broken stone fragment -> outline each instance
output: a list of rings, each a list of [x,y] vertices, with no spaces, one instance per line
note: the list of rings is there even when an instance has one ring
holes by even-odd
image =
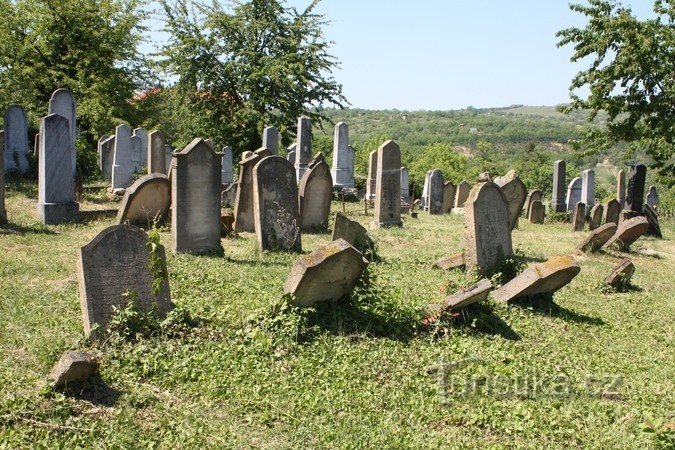
[[[497,301],[505,302],[525,297],[541,294],[554,293],[561,288],[569,283],[580,271],[580,268],[572,256],[564,255],[552,258],[545,262],[535,264],[527,269],[493,293],[493,298]]]
[[[455,254],[448,257],[441,258],[435,261],[434,265],[444,270],[449,270],[454,268],[461,267],[465,265],[464,252],[459,253]]]
[[[635,271],[635,267],[632,261],[626,258],[624,258],[616,265],[612,269],[609,274],[605,277],[604,282],[606,284],[615,287],[619,286],[621,284],[626,284],[629,282]]]
[[[98,364],[95,358],[91,355],[85,352],[71,350],[67,350],[61,356],[59,360],[50,373],[49,378],[53,380],[52,387],[56,389],[63,387],[70,383],[77,383],[86,381],[98,371]]]

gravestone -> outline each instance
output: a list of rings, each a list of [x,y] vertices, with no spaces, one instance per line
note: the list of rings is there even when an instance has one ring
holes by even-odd
[[[518,219],[525,203],[527,194],[527,190],[525,186],[518,176],[516,170],[510,170],[505,176],[497,178],[494,182],[502,189],[509,205],[509,221],[511,229],[512,230],[516,228],[518,223]]]
[[[545,219],[545,207],[541,200],[535,200],[530,203],[530,207],[528,213],[529,222],[533,224],[543,224]]]
[[[601,248],[616,232],[617,228],[616,224],[610,222],[595,229],[584,239],[578,247],[578,249],[584,252],[594,252]]]
[[[312,159],[312,140],[311,121],[309,117],[305,116],[301,116],[298,120],[297,131],[297,142],[295,160],[296,176],[297,180],[301,180],[305,172],[308,168],[308,164]]]
[[[202,139],[196,138],[182,151],[174,153],[174,160],[172,164],[172,180],[171,184],[172,194],[172,224],[173,250],[177,252],[200,254],[204,253],[221,251],[220,234],[221,226],[220,219],[221,161],[222,155],[217,153]]]
[[[486,274],[492,268],[499,263],[501,258],[511,256],[513,252],[512,248],[511,229],[509,225],[510,220],[508,202],[502,190],[495,182],[483,182],[473,187],[464,206],[465,220],[465,261],[468,274],[475,270],[478,274]]]
[[[427,317],[427,323],[433,323],[437,317],[447,311],[454,311],[485,300],[493,287],[492,282],[487,279],[483,279],[478,282],[466,288],[462,289],[456,293],[447,297],[442,304],[433,304],[428,308]]]
[[[432,170],[426,171],[425,177],[422,194],[420,201],[420,209],[425,211],[428,210],[429,202],[429,183]]]
[[[529,219],[529,215],[531,203],[536,200],[540,201],[540,203],[543,199],[543,195],[541,191],[537,189],[534,189],[529,192],[526,198],[524,209],[527,218]]]
[[[291,150],[293,151],[289,151],[287,155],[287,159],[289,162],[294,163],[295,159],[295,150]]]
[[[340,122],[334,126],[333,161],[331,172],[335,188],[354,188],[355,184],[354,173],[354,149],[349,146],[348,137],[348,127],[346,123]]]
[[[409,170],[405,167],[401,167],[400,171],[401,187],[401,198],[407,203],[411,203],[410,189],[409,184]]]
[[[602,221],[603,212],[604,208],[602,204],[596,204],[590,211],[589,230],[594,230],[600,226]]]
[[[643,208],[644,217],[648,220],[649,226],[648,230],[646,234],[657,238],[662,239],[663,237],[658,219],[658,214],[652,206],[645,204]]]
[[[309,306],[322,301],[336,301],[351,293],[352,289],[369,263],[360,252],[343,239],[338,239],[297,260],[283,286],[283,292],[292,295],[290,303],[296,306]]]
[[[375,200],[374,217],[370,228],[398,226],[402,226],[401,215],[400,190],[400,175],[401,159],[399,146],[392,140],[388,140],[378,148],[377,157],[377,171],[375,195]]]
[[[221,184],[226,185],[233,183],[233,149],[230,145],[223,148],[222,155]]]
[[[493,292],[493,298],[499,302],[508,302],[519,298],[528,297],[540,294],[552,294],[569,283],[581,270],[579,266],[571,256],[567,255],[563,255],[549,259],[545,262],[535,264],[525,270],[513,279],[500,288]]]
[[[625,173],[623,170],[619,170],[617,176],[617,187],[616,198],[620,205],[622,210],[625,206],[626,198]]]
[[[456,194],[456,186],[451,182],[449,181],[444,184],[442,213],[446,214],[451,212],[454,205],[455,198]]]
[[[595,174],[593,169],[589,169],[582,172],[582,179],[581,202],[585,203],[586,209],[586,215],[589,215],[591,209],[595,204]]]
[[[5,171],[10,172],[17,171],[22,174],[27,173],[29,169],[28,150],[29,146],[28,141],[28,125],[25,111],[21,106],[13,105],[6,109],[4,117],[4,146],[5,150],[4,159],[4,165]]]
[[[604,278],[603,282],[609,286],[616,287],[629,284],[630,280],[635,272],[635,267],[633,262],[627,258],[623,258],[619,263],[612,268],[608,275]]]
[[[449,270],[454,268],[461,267],[465,266],[465,257],[464,252],[459,252],[448,257],[444,257],[439,259],[434,262],[434,266],[440,268],[444,270]]]
[[[280,137],[278,128],[272,126],[264,128],[262,138],[262,147],[266,148],[270,151],[271,155],[278,155],[279,151],[279,147]]]
[[[333,181],[330,173],[330,169],[325,161],[319,161],[310,168],[305,174],[299,185],[299,204],[301,229],[305,230],[317,228],[325,229],[328,224],[328,218],[330,211]]]
[[[48,115],[57,114],[68,120],[69,130],[72,148],[71,151],[73,174],[75,174],[76,166],[76,157],[75,144],[77,136],[76,103],[72,94],[68,89],[63,88],[55,90],[50,99],[48,109]]]
[[[564,212],[568,210],[565,201],[566,162],[562,160],[558,160],[554,162],[553,181],[553,189],[551,201],[551,207],[554,212]]]
[[[568,186],[567,191],[566,198],[567,210],[571,212],[576,208],[577,203],[582,202],[581,198],[582,180],[580,177],[578,177],[571,180]]]
[[[249,152],[249,155],[243,154],[240,163],[240,172],[237,183],[234,211],[235,217],[234,232],[255,232],[254,210],[253,197],[253,177],[252,173],[255,166],[261,159],[270,155],[267,149],[262,148],[253,153]]]
[[[366,182],[366,199],[369,201],[375,201],[376,187],[377,163],[378,163],[377,158],[378,152],[375,150],[369,154],[369,159],[368,178]]]
[[[429,199],[428,209],[430,215],[438,215],[443,213],[444,180],[442,173],[440,169],[435,169],[431,171],[429,178],[429,194],[428,201]]]
[[[236,201],[237,183],[230,183],[226,188],[222,190],[221,195],[221,207],[226,208],[233,208]],[[232,216],[234,218],[234,212]]]
[[[78,220],[79,205],[75,200],[73,162],[72,153],[74,149],[70,142],[71,137],[68,120],[57,114],[51,114],[42,118],[40,122],[39,174],[37,211],[43,224],[56,224]]]
[[[131,137],[131,129],[128,125],[122,124],[117,127],[115,133],[114,155],[113,159],[112,176],[112,189],[128,188],[131,184],[134,171],[134,164]]]
[[[172,308],[170,297],[168,278],[165,274],[161,282],[159,293],[153,292],[153,274],[150,269],[151,259],[147,234],[138,228],[130,225],[114,225],[102,231],[88,244],[80,248],[78,262],[78,279],[80,299],[85,334],[89,335],[96,325],[101,333],[106,330],[115,308],[123,308],[133,299],[140,310],[153,311],[161,318]],[[163,246],[157,244],[156,255],[159,259],[160,273],[166,274],[166,264]]]
[[[147,167],[148,161],[148,133],[146,129],[142,127],[140,127],[133,130],[132,136],[136,136],[140,141],[139,156],[139,161],[137,171],[139,171],[145,164],[146,168],[146,172],[151,173]]]
[[[114,136],[104,135],[98,140],[99,166],[102,177],[105,181],[111,181],[113,161],[114,157]]]
[[[253,167],[252,174],[255,230],[258,246],[261,251],[271,250],[272,251],[279,250],[301,252],[302,250],[298,201],[298,191],[294,165],[282,157],[273,155],[264,157]]]
[[[649,227],[649,223],[647,218],[643,216],[638,216],[622,221],[619,225],[615,234],[608,240],[604,246],[606,248],[614,244],[616,244],[621,250],[625,251],[638,239],[648,231]]]
[[[4,165],[4,131],[0,129],[0,224],[3,224],[7,222],[7,217],[5,203],[5,199],[4,178],[5,174]]]
[[[585,223],[585,206],[582,202],[578,202],[574,210],[572,221],[572,231],[583,231]]]
[[[606,203],[605,208],[604,215],[604,219],[605,223],[613,223],[618,225],[619,221],[619,217],[621,210],[620,202],[616,199],[612,199]]]
[[[165,144],[165,165],[166,171],[165,173],[170,177],[171,168],[173,159],[173,149],[170,144]]]
[[[631,166],[630,177],[628,183],[628,189],[626,203],[627,201],[627,209],[633,212],[642,213],[642,208],[644,195],[646,172],[646,166],[643,164],[635,164]]]
[[[171,201],[171,183],[166,175],[160,173],[146,174],[134,182],[131,187],[126,190],[118,212],[117,219],[118,224],[128,223],[143,228],[151,228],[154,222],[164,223],[169,216]]]
[[[147,169],[149,174],[154,173],[161,173],[165,174],[169,171],[166,170],[166,160],[167,156],[166,151],[166,142],[164,133],[159,130],[154,130],[149,133],[147,139]]]
[[[655,209],[658,207],[659,201],[659,197],[655,186],[651,185],[649,189],[646,199],[646,204],[650,206]]]
[[[464,208],[464,205],[468,198],[472,188],[470,184],[465,180],[463,180],[457,185],[454,206],[454,208]]]
[[[335,241],[339,239],[343,239],[363,254],[370,253],[375,249],[375,245],[364,227],[358,222],[350,219],[343,213],[337,212],[335,216],[334,227],[332,235],[332,240]]]
[[[139,135],[135,134],[135,129],[130,137],[131,143],[132,163],[134,168],[134,172],[137,173],[141,172],[141,168],[147,161],[147,155],[144,154],[147,150],[147,146],[143,148],[143,141]]]

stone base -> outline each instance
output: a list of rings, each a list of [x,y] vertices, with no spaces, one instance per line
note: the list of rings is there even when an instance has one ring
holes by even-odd
[[[555,203],[551,202],[550,207],[551,205],[551,210],[557,212],[565,212],[567,211],[567,207],[566,203],[562,202],[563,203]]]
[[[37,203],[37,210],[38,214],[41,219],[43,224],[50,225],[60,224],[66,222],[74,222],[79,220],[79,204],[75,202],[71,203]]]

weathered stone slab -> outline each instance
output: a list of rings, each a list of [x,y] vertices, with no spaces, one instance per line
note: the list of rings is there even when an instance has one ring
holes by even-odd
[[[298,120],[297,131],[297,141],[295,167],[296,169],[296,176],[298,180],[302,180],[309,163],[312,159],[312,140],[311,121],[309,117],[305,116],[301,116]]]
[[[114,158],[112,172],[112,189],[123,189],[128,187],[132,184],[132,179],[135,168],[134,163],[131,136],[131,128],[125,124],[117,126],[115,133]]]
[[[292,295],[291,304],[298,306],[309,306],[322,301],[336,301],[351,293],[352,289],[369,263],[358,250],[342,239],[338,239],[296,261],[283,287],[283,291]]]
[[[541,200],[533,200],[530,204],[528,215],[530,223],[535,224],[543,224],[545,219],[545,207]]]
[[[409,169],[405,167],[401,167],[400,177],[401,179],[401,198],[407,203],[411,202],[410,190],[409,181]]]
[[[578,177],[571,180],[568,186],[567,191],[566,198],[567,210],[571,212],[576,208],[577,203],[582,202],[581,198],[582,180],[580,177]]]
[[[426,171],[425,177],[422,194],[420,200],[420,209],[427,212],[429,205],[429,190],[430,178],[432,170]]]
[[[483,279],[478,282],[446,298],[444,304],[444,310],[457,310],[485,300],[493,287],[491,281],[487,279]]]
[[[166,169],[165,174],[166,172],[167,176],[171,177],[171,169],[173,158],[173,149],[170,144],[165,144],[165,159]]]
[[[462,180],[456,187],[456,195],[455,199],[454,208],[464,208],[464,205],[470,193],[472,188],[470,184],[466,180]]]
[[[223,148],[222,153],[221,183],[221,184],[225,185],[233,184],[233,149],[230,145]]]
[[[143,148],[143,140],[139,135],[135,134],[137,130],[134,130],[130,138],[131,142],[132,163],[134,168],[134,173],[143,173],[142,167],[147,163],[147,155],[144,154],[147,150],[147,146]],[[147,168],[145,171],[147,172]]]
[[[166,175],[159,173],[152,173],[144,176],[134,182],[131,187],[126,190],[118,212],[117,219],[118,224],[128,223],[143,228],[151,228],[154,222],[164,223],[169,216],[171,201],[171,183]]]
[[[646,174],[647,170],[645,164],[633,164],[631,167],[630,177],[628,182],[627,203],[627,208],[634,212],[638,212],[641,213],[643,209],[644,192],[645,188]]]
[[[401,215],[400,190],[400,175],[401,159],[399,146],[392,140],[388,140],[378,148],[377,171],[375,198],[374,218],[371,227],[374,228],[381,227],[402,226]]]
[[[495,182],[503,191],[509,205],[509,214],[510,218],[509,223],[512,230],[516,228],[518,223],[518,219],[523,208],[527,194],[527,190],[525,186],[518,176],[516,170],[510,170],[505,176],[497,178]]]
[[[7,216],[5,204],[5,199],[4,178],[5,174],[4,165],[4,131],[0,129],[0,224],[3,224],[7,222]]]
[[[619,170],[617,176],[617,187],[616,198],[620,205],[621,209],[625,208],[626,200],[626,184],[625,173],[623,170]]]
[[[242,154],[242,159],[240,162],[240,172],[237,184],[234,210],[235,218],[235,232],[255,232],[253,193],[253,178],[252,171],[256,164],[263,158],[271,155],[267,149],[262,148],[253,153],[250,152]]]
[[[582,180],[581,201],[585,204],[586,208],[586,216],[590,213],[591,208],[595,205],[595,174],[593,169],[589,169],[582,172]]]
[[[27,173],[29,169],[28,150],[29,146],[28,141],[28,124],[25,111],[21,106],[13,105],[6,109],[4,117],[4,145],[5,149],[4,160],[4,167],[7,172],[17,171],[22,174]]]
[[[333,155],[333,162],[331,170],[331,175],[334,182],[334,187],[339,188],[352,188],[355,186],[354,171],[354,149],[349,145],[348,128],[347,123],[340,122],[335,125],[334,130]]]
[[[622,250],[626,250],[638,239],[648,231],[649,227],[649,223],[646,217],[638,216],[622,221],[619,225],[615,234],[603,247],[608,247],[615,244]]]
[[[435,261],[434,265],[444,270],[449,270],[455,268],[461,267],[465,265],[465,259],[464,252],[460,252],[455,254],[448,257],[441,258]]]
[[[334,227],[332,235],[332,240],[335,241],[339,239],[343,239],[362,253],[362,255],[374,249],[374,244],[367,231],[359,222],[350,219],[342,213],[338,212],[335,216]]]
[[[201,254],[205,253],[222,251],[220,240],[221,228],[220,220],[221,162],[222,155],[216,152],[202,139],[196,138],[182,151],[174,153],[172,172],[172,223],[173,251],[178,252]]]
[[[48,115],[57,114],[63,117],[68,121],[71,145],[72,147],[70,153],[72,160],[73,175],[75,174],[76,166],[76,156],[75,145],[77,137],[77,124],[76,103],[73,95],[68,89],[62,88],[54,91],[50,99],[48,109]]]
[[[597,204],[590,209],[590,214],[589,229],[594,230],[599,227],[602,221],[603,212],[604,208],[602,204]]]
[[[166,149],[165,151],[166,141],[163,131],[155,130],[149,133],[147,139],[147,169],[149,174],[154,173],[166,174]]]
[[[645,204],[643,208],[644,215],[647,219],[649,224],[648,230],[646,234],[660,239],[663,238],[658,218],[658,214],[656,210],[651,206],[649,204]]]
[[[254,167],[252,172],[253,184],[254,213],[255,231],[259,249],[263,251],[302,251],[297,182],[295,178],[295,169],[289,161],[282,157],[273,155],[262,158]]]
[[[375,150],[369,154],[369,159],[368,178],[366,182],[366,199],[369,201],[375,201],[376,186],[377,166],[377,158],[378,152]]]
[[[511,230],[509,226],[509,209],[507,200],[501,188],[493,182],[484,182],[476,185],[471,191],[464,207],[465,219],[465,258],[466,266],[468,273],[474,270],[481,274],[488,273],[502,258],[512,255],[512,249]]]
[[[606,203],[604,210],[604,223],[613,223],[618,225],[619,221],[619,217],[621,210],[620,202],[616,199],[612,199]]]
[[[565,202],[565,192],[566,170],[566,163],[562,160],[558,160],[554,162],[553,179],[553,189],[551,201],[551,207],[554,212],[562,212],[567,211],[567,206]]]
[[[535,189],[530,191],[527,195],[524,207],[524,211],[528,220],[530,217],[529,215],[531,203],[536,200],[540,201],[540,203],[543,199],[543,195],[541,191],[537,189]]]
[[[585,223],[585,206],[582,202],[578,202],[575,208],[572,219],[572,231],[583,231]]]
[[[617,229],[617,225],[611,222],[609,222],[593,230],[581,243],[578,247],[578,249],[584,252],[594,252],[601,248],[615,234]]]
[[[564,255],[552,258],[545,262],[535,264],[525,270],[512,280],[493,292],[493,298],[497,301],[504,302],[540,294],[552,294],[569,283],[581,270],[574,258],[568,255]]]
[[[59,360],[50,373],[48,378],[52,380],[52,388],[57,389],[64,387],[72,383],[81,383],[86,381],[98,372],[98,363],[93,355],[85,352],[71,350],[67,350],[60,356]]]
[[[299,191],[299,200],[301,229],[304,230],[319,228],[325,229],[328,224],[328,218],[330,211],[333,181],[330,173],[330,169],[325,161],[319,161],[308,170],[300,182]]]
[[[106,144],[112,136],[106,134],[100,137],[97,143],[97,160],[99,169],[104,179],[105,179],[104,168],[108,162],[108,161],[112,162],[112,147]],[[39,140],[35,142],[37,142],[39,146]]]
[[[442,214],[446,214],[451,212],[454,204],[457,188],[452,182],[448,181],[444,183]]]
[[[158,245],[156,252],[159,262],[157,276],[163,275],[158,294],[153,291],[153,275],[150,269],[151,258],[147,234],[138,228],[130,225],[114,225],[102,231],[91,242],[80,249],[78,263],[78,277],[80,298],[85,334],[89,335],[96,324],[101,332],[105,330],[114,312],[114,308],[123,308],[133,300],[139,309],[155,311],[162,318],[171,308],[170,293],[163,245]]]
[[[279,147],[280,137],[279,130],[274,126],[264,128],[262,138],[262,147],[269,150],[271,155],[278,155],[279,151]]]
[[[618,264],[613,267],[609,273],[604,279],[604,283],[610,286],[615,287],[622,285],[628,284],[633,275],[635,271],[635,267],[633,262],[629,259],[623,258]]]
[[[444,184],[445,183],[443,175],[440,169],[433,169],[429,176],[429,201],[428,210],[430,215],[439,215],[443,213],[443,206]]]
[[[650,206],[655,209],[658,207],[659,201],[659,196],[655,186],[654,187],[653,185],[649,187],[648,193],[646,199],[646,204]]]

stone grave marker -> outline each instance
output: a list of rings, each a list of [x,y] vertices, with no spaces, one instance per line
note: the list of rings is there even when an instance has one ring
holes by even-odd
[[[147,137],[147,170],[149,174],[155,173],[166,174],[166,149],[165,151],[166,141],[165,136],[163,132],[159,130],[154,130],[149,133]]]
[[[591,209],[595,204],[595,174],[593,169],[589,169],[582,172],[582,179],[581,202],[585,203],[586,209],[586,215],[589,215]]]
[[[583,231],[585,223],[585,206],[582,202],[578,202],[576,206],[573,214],[572,223],[572,231]]]
[[[652,206],[645,204],[643,208],[644,216],[648,221],[649,225],[648,230],[646,234],[661,239],[663,237],[658,219],[658,214],[656,210]]]
[[[618,264],[613,267],[607,276],[603,280],[605,284],[614,287],[618,287],[621,285],[627,285],[635,272],[635,267],[633,262],[627,258],[623,258]]]
[[[659,197],[655,185],[654,187],[653,185],[649,187],[648,193],[646,199],[646,204],[650,206],[655,209],[658,207],[659,201]]]
[[[334,126],[333,159],[331,173],[335,188],[352,188],[355,186],[354,171],[354,149],[349,146],[348,129],[347,123],[339,122]]]
[[[27,173],[29,169],[28,150],[29,146],[28,141],[28,124],[25,111],[21,106],[13,105],[6,109],[4,117],[4,146],[5,150],[4,159],[4,167],[7,172],[17,171],[22,174]]]
[[[443,175],[440,169],[433,169],[429,176],[429,185],[428,210],[430,215],[439,215],[443,213],[443,209],[444,181]]]
[[[528,297],[540,294],[552,294],[569,283],[581,270],[574,258],[568,255],[564,255],[549,259],[545,262],[535,264],[525,270],[520,274],[497,290],[493,292],[493,297],[496,301],[503,302],[511,301],[519,298]]]
[[[581,243],[578,247],[579,250],[583,252],[594,252],[601,248],[607,241],[613,237],[617,230],[617,226],[615,223],[609,222],[593,230]]]
[[[134,173],[140,173],[143,165],[147,163],[147,155],[144,154],[147,150],[147,146],[143,148],[143,141],[139,135],[135,134],[137,130],[134,130],[130,138],[131,144],[132,163],[134,168]]]
[[[165,166],[166,170],[165,172],[170,178],[171,169],[173,158],[173,149],[170,144],[165,144]]]
[[[582,179],[578,177],[571,180],[568,186],[567,191],[566,198],[567,210],[571,212],[576,208],[577,203],[582,202],[581,197]]]
[[[621,210],[620,202],[616,199],[612,199],[606,203],[604,210],[604,219],[605,223],[613,223],[618,225],[619,221],[619,217]]]
[[[308,170],[300,182],[299,191],[299,201],[301,230],[305,230],[319,228],[325,229],[328,224],[332,194],[333,181],[331,175],[329,166],[324,161],[320,161]]]
[[[466,288],[462,289],[456,293],[447,297],[443,303],[430,305],[427,315],[431,317],[437,317],[445,311],[452,311],[464,308],[468,306],[485,300],[490,292],[493,288],[492,282],[487,279],[483,279]]]
[[[619,170],[617,176],[617,187],[616,198],[620,205],[621,209],[625,208],[626,200],[626,186],[625,173],[623,170]]]
[[[590,209],[590,214],[589,229],[594,230],[600,226],[602,221],[603,212],[604,208],[602,204],[597,204]]]
[[[369,201],[375,201],[376,186],[377,164],[377,158],[378,152],[375,150],[369,154],[369,161],[368,178],[366,184],[366,199]]]
[[[525,186],[518,176],[516,170],[510,170],[505,176],[497,178],[494,182],[502,189],[509,205],[509,223],[512,230],[516,228],[518,223],[518,219],[523,208],[527,194],[527,190]]]
[[[132,183],[132,179],[135,168],[131,137],[131,128],[125,124],[117,126],[115,133],[114,155],[113,159],[112,176],[112,189],[121,189],[129,187]]]
[[[405,167],[401,167],[400,171],[401,185],[401,198],[407,203],[411,203],[410,189],[409,184],[409,170]]]
[[[269,150],[271,155],[278,155],[279,151],[279,147],[280,137],[279,130],[274,126],[264,128],[263,132],[262,141],[262,147]]]
[[[113,156],[113,149],[114,141],[111,140],[112,136],[108,135],[102,135],[99,139],[97,144],[98,164],[99,169],[104,180],[109,181],[111,173]]]
[[[472,188],[470,184],[466,180],[462,180],[456,187],[456,195],[454,204],[454,208],[464,208],[464,205],[468,198]]]
[[[451,212],[454,205],[456,194],[456,186],[452,182],[448,181],[444,183],[443,200],[442,213],[446,214]]]
[[[5,204],[4,173],[5,175],[4,164],[4,131],[0,129],[0,224],[3,224],[7,222],[7,216]]]
[[[62,88],[54,91],[50,99],[48,109],[48,115],[57,114],[65,118],[68,122],[70,136],[72,149],[70,153],[71,154],[72,162],[73,174],[75,174],[76,166],[76,157],[75,144],[77,136],[76,102],[71,92],[68,89]]]
[[[625,251],[638,239],[648,231],[649,227],[649,223],[646,217],[638,216],[622,221],[619,225],[616,232],[613,237],[608,240],[604,247],[608,247],[615,244],[622,250]]]
[[[78,263],[78,278],[81,308],[83,316],[85,334],[89,335],[96,325],[103,332],[113,315],[114,308],[124,308],[133,298],[139,309],[154,311],[160,317],[164,317],[171,307],[168,277],[164,276],[161,282],[159,293],[152,292],[154,276],[150,269],[151,258],[147,234],[138,228],[130,225],[114,225],[102,231],[91,242],[80,249]],[[163,245],[158,245],[156,254],[160,262],[160,273],[166,274],[166,265]],[[131,292],[134,295],[124,295]]]
[[[302,252],[299,209],[298,204],[298,188],[293,164],[283,157],[273,155],[264,157],[255,165],[252,171],[255,231],[259,249],[263,251],[270,250],[275,250]]]
[[[531,203],[536,200],[543,201],[543,195],[541,191],[537,189],[534,189],[529,192],[526,198],[524,209],[525,214],[528,219],[530,218],[529,215]]]
[[[439,268],[443,270],[449,270],[454,268],[461,267],[465,266],[465,257],[464,252],[460,252],[455,254],[448,257],[444,257],[439,259],[434,262],[434,266]]]
[[[375,249],[375,245],[365,228],[358,222],[350,219],[343,213],[337,212],[335,216],[334,227],[332,235],[332,240],[335,241],[339,239],[343,239],[358,250],[363,254],[371,252]]]
[[[568,210],[565,201],[566,162],[562,160],[558,160],[554,162],[553,181],[553,189],[551,201],[551,207],[554,212],[564,212]]]
[[[303,177],[309,163],[312,159],[312,140],[311,121],[309,117],[305,116],[301,116],[298,120],[297,131],[297,143],[295,159],[296,176],[298,180],[302,180]]]
[[[370,228],[398,226],[402,226],[401,215],[400,188],[400,175],[401,159],[399,146],[392,140],[388,140],[378,148],[374,217]]]
[[[428,210],[429,202],[429,186],[430,178],[432,170],[426,171],[425,177],[422,194],[420,200],[420,209],[424,211]]]
[[[271,155],[267,149],[262,148],[253,153],[250,152],[242,154],[242,159],[239,164],[240,168],[240,172],[237,184],[234,211],[235,216],[234,231],[238,233],[241,232],[255,232],[254,210],[253,197],[253,168],[261,159]]]
[[[220,221],[221,161],[222,155],[217,153],[202,139],[196,138],[182,151],[174,153],[174,160],[172,164],[172,181],[171,186],[173,251],[178,252],[199,254],[222,251],[220,240],[221,225]]]
[[[528,215],[530,223],[535,224],[543,224],[545,219],[545,207],[541,200],[533,200],[530,204]]]
[[[134,182],[131,187],[126,190],[117,215],[117,223],[122,224],[127,223],[138,226],[142,228],[151,228],[154,222],[160,223],[164,223],[169,216],[171,201],[171,183],[166,175],[159,173],[153,173],[145,175]]]
[[[146,172],[151,173],[147,167],[148,161],[148,133],[146,129],[142,127],[138,127],[132,131],[132,137],[135,136],[139,139],[139,155],[138,172],[145,164],[146,168]]]
[[[233,175],[233,148],[230,146],[223,147],[222,154],[221,184],[228,185],[234,182]]]
[[[628,183],[627,204],[627,208],[631,211],[639,213],[642,213],[642,209],[644,195],[646,172],[646,166],[643,164],[635,164],[631,166],[631,171]]]

